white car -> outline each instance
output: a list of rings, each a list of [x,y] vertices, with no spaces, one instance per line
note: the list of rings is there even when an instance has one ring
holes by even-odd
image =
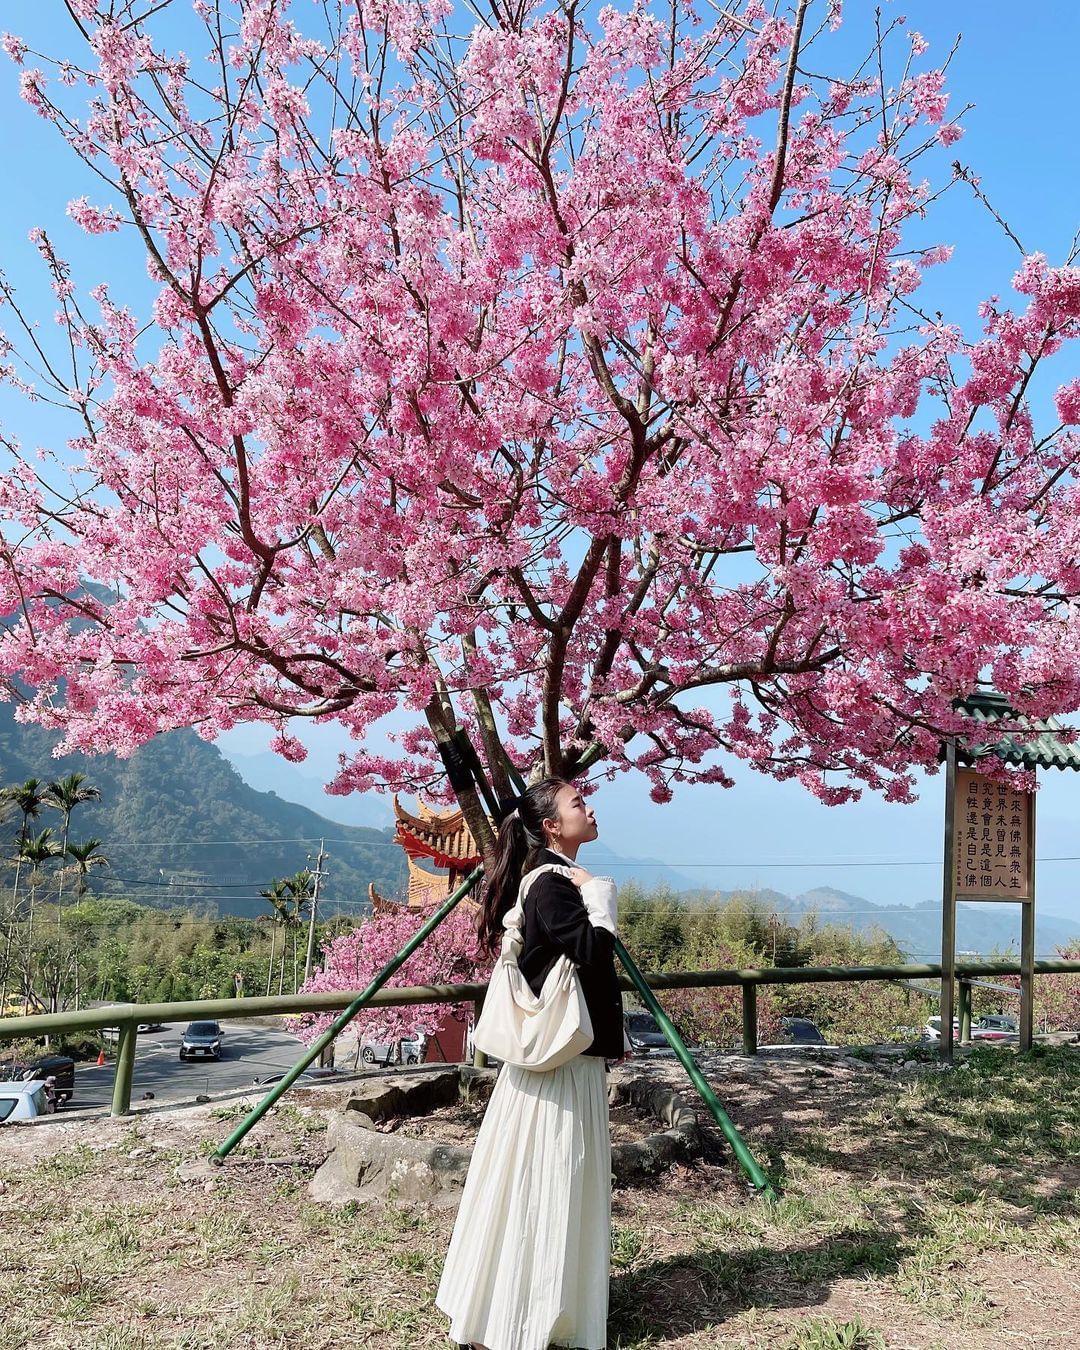
[[[46,1094],[46,1085],[42,1079],[20,1082],[0,1083],[0,1124],[14,1122],[33,1120],[48,1113],[48,1104]]]
[[[361,1045],[361,1058],[365,1064],[381,1064],[385,1066],[395,1063],[409,1065],[421,1063],[426,1052],[427,1038],[423,1035],[404,1038],[390,1044],[364,1040]]]
[[[925,1041],[938,1042],[941,1038],[941,1016],[934,1016],[929,1018],[923,1029],[923,1034]],[[953,1018],[953,1034],[952,1039],[955,1041],[959,1040],[960,1031],[959,1018]]]

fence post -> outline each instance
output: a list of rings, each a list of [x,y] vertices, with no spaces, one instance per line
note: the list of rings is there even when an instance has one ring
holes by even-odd
[[[118,1029],[117,1055],[113,1089],[111,1116],[123,1116],[130,1113],[132,1086],[138,1024],[135,1019],[120,1022]]]
[[[968,980],[962,979],[958,981],[959,993],[958,1005],[959,1025],[959,1039],[961,1044],[969,1044],[971,1040],[972,998],[972,986]]]
[[[743,1052],[747,1055],[756,1055],[758,1050],[757,995],[757,985],[747,982],[742,985]]]

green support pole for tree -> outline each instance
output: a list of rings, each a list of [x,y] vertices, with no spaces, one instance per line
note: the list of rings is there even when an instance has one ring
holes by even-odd
[[[329,1028],[311,1045],[306,1053],[243,1120],[211,1156],[211,1160],[220,1162],[234,1149],[247,1133],[292,1085],[300,1075],[344,1029],[370,999],[422,944],[483,876],[483,867],[478,865],[391,961],[384,966],[367,987],[337,1018]]]
[[[123,1116],[130,1113],[131,1098],[138,1023],[132,1020],[119,1023],[117,1054],[111,1110],[111,1116]]]
[[[757,986],[753,984],[745,984],[742,988],[743,1046],[744,1055],[756,1055],[758,1050],[757,993]]]
[[[767,1176],[756,1161],[736,1127],[727,1114],[674,1026],[655,997],[644,977],[620,940],[615,938],[615,950],[636,990],[653,1016],[730,1145],[738,1162],[756,1190],[767,1199],[777,1200],[777,1194]]]

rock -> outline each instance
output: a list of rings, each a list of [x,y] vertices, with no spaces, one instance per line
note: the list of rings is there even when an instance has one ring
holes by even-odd
[[[355,1201],[385,1200],[442,1208],[458,1204],[472,1152],[442,1144],[435,1145],[399,1134],[386,1135],[354,1123],[353,1112],[335,1112],[330,1117],[327,1140],[331,1152],[310,1183],[309,1192],[314,1200],[337,1205]]]
[[[429,1111],[455,1101],[476,1102],[491,1094],[496,1072],[463,1066],[435,1074],[368,1081],[351,1097],[344,1110],[330,1115],[327,1142],[330,1153],[309,1184],[309,1192],[314,1200],[338,1206],[351,1201],[386,1201],[444,1209],[458,1204],[472,1154],[472,1149],[413,1138],[400,1132],[384,1133],[375,1128],[380,1120],[403,1115],[421,1118]],[[677,1093],[650,1078],[612,1081],[608,1099],[614,1105],[626,1103],[653,1116],[664,1128],[642,1140],[617,1145],[612,1148],[612,1167],[616,1182],[650,1176],[701,1151],[698,1117]]]
[[[360,1112],[375,1122],[395,1116],[422,1116],[439,1107],[453,1104],[460,1099],[460,1080],[458,1066],[450,1066],[438,1072],[412,1075],[399,1074],[392,1078],[378,1078],[367,1080],[359,1084],[346,1103],[345,1112]],[[470,1070],[473,1074],[486,1071]]]
[[[219,1174],[218,1168],[220,1164],[211,1163],[208,1158],[197,1158],[178,1166],[176,1175],[181,1182],[212,1182]]]

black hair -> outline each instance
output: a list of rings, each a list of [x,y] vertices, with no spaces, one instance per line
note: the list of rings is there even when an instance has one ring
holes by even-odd
[[[516,807],[499,825],[494,860],[485,879],[484,892],[478,916],[478,934],[481,948],[490,954],[498,951],[503,931],[503,918],[516,902],[522,876],[535,867],[539,853],[548,846],[542,821],[557,818],[556,798],[560,789],[567,785],[564,779],[551,777],[530,786],[517,800]]]

